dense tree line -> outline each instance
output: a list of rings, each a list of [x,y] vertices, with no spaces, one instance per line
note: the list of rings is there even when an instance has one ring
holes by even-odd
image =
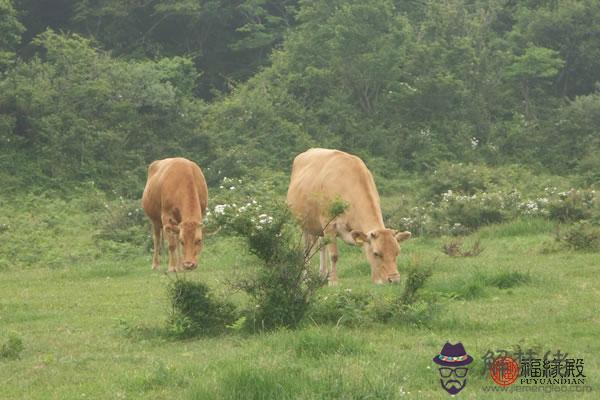
[[[383,175],[401,169],[418,172],[434,169],[439,162],[524,163],[558,173],[579,173],[592,184],[600,174],[600,92],[600,3],[593,0],[444,0],[376,0],[367,2],[356,0],[169,0],[63,0],[52,2],[25,0],[0,0],[0,162],[6,184],[93,180],[107,188],[138,188],[149,160],[174,154],[189,156],[210,170],[208,177],[253,175],[262,168],[288,169],[294,154],[315,145],[341,148],[362,155]]]

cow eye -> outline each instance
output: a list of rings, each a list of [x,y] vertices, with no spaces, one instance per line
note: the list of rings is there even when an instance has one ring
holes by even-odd
[[[376,257],[381,258],[381,256],[382,256],[380,252],[375,252],[372,254]]]
[[[195,242],[196,245],[199,245],[203,242],[202,241],[201,239],[197,239]]]

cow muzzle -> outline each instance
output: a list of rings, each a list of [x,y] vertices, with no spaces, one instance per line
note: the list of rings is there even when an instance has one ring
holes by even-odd
[[[388,276],[387,280],[389,284],[390,283],[395,284],[399,284],[400,280],[400,275],[398,274],[395,274]]]
[[[193,270],[197,268],[197,262],[193,262],[185,261],[187,262],[183,262],[183,267],[187,270]]]

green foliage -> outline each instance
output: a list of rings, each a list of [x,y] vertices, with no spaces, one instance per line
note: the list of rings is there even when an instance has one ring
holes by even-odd
[[[93,190],[88,195],[82,190],[71,194],[76,198],[62,199],[51,193],[34,193],[11,196],[0,196],[0,245],[0,270],[12,268],[62,268],[78,263],[93,263],[100,257],[101,249],[93,239],[97,215],[101,212],[103,205],[97,203],[99,194]],[[106,254],[120,261],[131,256],[131,252],[123,254],[115,254],[111,252]]]
[[[14,334],[10,334],[6,342],[1,345],[0,350],[0,360],[12,360],[19,359],[24,347],[22,340],[18,335]]]
[[[439,195],[449,190],[469,195],[492,191],[504,178],[483,165],[528,164],[533,172],[548,169],[558,174],[579,173],[585,185],[596,184],[598,101],[595,85],[600,79],[599,4],[586,0],[568,0],[561,2],[469,2],[464,0],[417,2],[337,0],[330,1],[246,0],[234,4],[223,0],[154,2],[116,1],[66,1],[53,5],[54,14],[38,1],[0,2],[0,65],[0,101],[0,170],[9,187],[56,186],[93,179],[101,189],[116,189],[127,197],[138,197],[149,161],[172,155],[185,155],[215,172],[210,179],[258,177],[266,170],[287,171],[293,156],[311,146],[336,147],[360,155],[376,173],[389,179],[402,170],[424,172],[431,177],[432,194]],[[487,220],[502,219],[496,215],[482,217]]]
[[[600,227],[598,224],[591,221],[584,220],[577,222],[567,229],[562,239],[567,246],[575,250],[600,251]]]
[[[47,31],[32,42],[43,50],[43,58],[35,57],[27,63],[19,63],[0,83],[0,119],[8,129],[0,133],[0,139],[6,147],[18,153],[23,152],[28,163],[34,165],[38,174],[60,181],[95,180],[100,188],[116,188],[129,195],[139,193],[139,187],[145,176],[147,164],[151,160],[175,153],[186,155],[183,146],[191,140],[202,141],[197,128],[201,108],[199,103],[189,97],[189,87],[195,73],[189,62],[182,58],[164,59],[157,62],[130,62],[114,59],[92,47],[89,40],[76,35],[67,36]],[[3,166],[11,174],[20,175],[13,158],[3,159]],[[209,157],[205,149],[203,156]]]
[[[171,282],[168,288],[168,296],[172,307],[168,322],[168,332],[177,337],[190,337],[200,335],[212,335],[223,332],[227,326],[235,322],[237,318],[234,305],[230,303],[214,298],[209,289],[204,283],[177,278]]]
[[[489,193],[485,192],[472,195],[473,196],[454,194],[451,190],[444,194],[437,210],[435,212],[437,221],[444,221],[448,225],[453,225],[457,228],[464,226],[469,229],[473,229],[484,225],[502,222],[508,217],[508,211],[516,208],[520,200],[517,193],[510,193],[506,195],[500,192],[496,193]],[[461,233],[458,229],[456,233]]]
[[[333,324],[347,326],[359,326],[369,322],[369,317],[367,313],[367,308],[372,300],[372,295],[366,292],[348,289],[324,295],[319,295],[311,308],[309,315],[309,319],[318,323]]]
[[[280,327],[295,328],[302,320],[317,290],[325,284],[326,280],[310,268],[308,263],[310,255],[306,253],[296,234],[298,229],[287,208],[280,205],[276,208],[271,208],[272,215],[239,219],[236,226],[237,232],[245,237],[251,252],[257,256],[263,264],[254,277],[244,279],[234,283],[235,287],[244,291],[253,299],[255,306],[248,311],[248,323],[253,330],[268,330]]]
[[[402,292],[399,298],[400,303],[406,305],[412,304],[416,301],[417,297],[417,292],[422,289],[426,281],[430,278],[432,274],[432,270],[430,269],[419,268],[413,267],[408,271],[406,281]]]
[[[15,50],[17,46],[21,41],[21,35],[25,29],[25,28],[17,18],[17,12],[14,7],[12,0],[0,0],[0,73],[4,72],[9,67],[13,64],[15,56]]]
[[[379,322],[423,325],[429,323],[435,315],[439,306],[435,298],[423,298],[420,294],[426,282],[431,276],[431,270],[417,265],[408,270],[405,283],[402,290],[396,290],[390,295],[384,295],[349,289],[342,290],[318,296],[309,313],[309,319],[314,322],[347,326],[363,326]]]
[[[561,222],[574,221],[590,218],[594,210],[597,206],[598,201],[594,190],[582,190],[573,189],[563,192],[553,193],[548,205],[548,210],[550,217]]]
[[[329,204],[328,212],[329,218],[333,219],[341,215],[348,209],[349,205],[349,204],[341,199],[337,199],[333,201],[332,201],[330,205]]]
[[[564,65],[564,61],[559,58],[559,52],[545,48],[532,46],[525,49],[523,55],[515,56],[513,62],[507,70],[507,76],[527,82],[537,79],[545,79],[554,77]]]
[[[129,243],[135,246],[142,247],[145,245],[151,246],[151,242],[149,234],[148,220],[143,211],[138,200],[128,200],[120,197],[115,201],[103,203],[104,212],[98,215],[97,230],[95,234],[96,239],[113,241],[119,243]]]
[[[478,165],[446,162],[441,161],[432,174],[428,175],[427,180],[427,186],[430,195],[440,196],[449,190],[466,194],[471,195],[491,189],[494,184],[498,182],[497,172],[484,165]]]

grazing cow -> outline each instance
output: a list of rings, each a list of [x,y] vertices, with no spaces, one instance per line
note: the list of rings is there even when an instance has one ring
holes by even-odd
[[[162,241],[161,235],[163,231],[168,241],[169,257],[168,271],[191,270],[197,268],[197,256],[202,246],[202,222],[207,206],[208,191],[204,176],[198,165],[191,161],[184,158],[168,158],[162,160],[158,160],[151,163],[148,170],[148,177],[142,199],[142,206],[146,214],[151,220],[153,227],[154,251],[152,265],[152,270],[157,270],[160,266],[160,252]]]
[[[385,228],[381,212],[379,196],[371,173],[360,158],[342,151],[316,148],[300,154],[294,159],[290,183],[287,195],[287,203],[301,223],[306,247],[311,248],[319,237],[327,237],[326,245],[321,247],[320,270],[323,275],[328,275],[330,284],[336,284],[337,280],[336,264],[338,259],[336,237],[340,236],[347,244],[362,245],[367,259],[371,267],[371,276],[374,283],[388,282],[397,283],[400,278],[396,263],[400,250],[399,243],[411,237],[410,231],[400,232]],[[341,199],[349,205],[344,213],[333,219],[328,215],[329,205],[337,199]],[[329,251],[331,262],[331,273],[327,266],[327,255]]]

